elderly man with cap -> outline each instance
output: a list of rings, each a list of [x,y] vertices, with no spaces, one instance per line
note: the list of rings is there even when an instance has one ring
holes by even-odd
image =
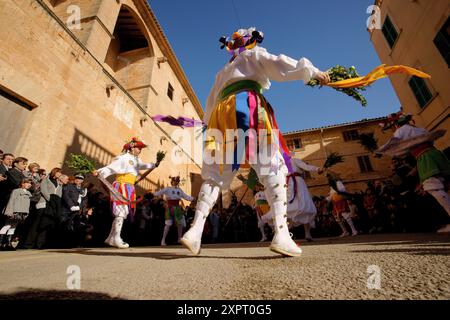
[[[62,194],[64,219],[65,221],[69,222],[73,221],[75,215],[79,214],[85,205],[86,201],[87,189],[83,188],[82,184],[84,180],[84,176],[81,174],[77,174],[74,178],[74,184],[70,183],[63,186]]]
[[[159,165],[159,162],[153,163],[144,163],[139,157],[141,152],[147,145],[139,139],[134,137],[127,143],[123,147],[122,154],[113,159],[111,164],[93,172],[94,176],[100,175],[101,177],[106,178],[111,175],[115,174],[116,178],[113,184],[113,188],[126,199],[119,199],[111,197],[114,219],[109,237],[105,240],[105,244],[119,248],[127,248],[130,246],[123,241],[120,235],[124,220],[131,211],[133,215],[136,205],[135,183],[140,170],[144,170],[153,169]]]

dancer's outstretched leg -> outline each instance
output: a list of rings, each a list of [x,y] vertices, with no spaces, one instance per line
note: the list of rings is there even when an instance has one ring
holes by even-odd
[[[124,205],[114,205],[113,211],[115,218],[113,222],[110,234],[105,241],[106,244],[119,248],[127,248],[130,246],[121,239],[121,233],[123,222],[126,218],[128,214],[128,206]]]
[[[169,232],[171,225],[165,224],[165,226],[163,232],[163,236],[161,242],[161,246],[166,246],[166,238]]]
[[[342,230],[342,235],[341,233],[340,237],[344,237],[349,235],[349,234],[342,220],[340,221],[338,221],[338,223]]]
[[[443,190],[429,190],[428,193],[430,193],[438,202],[447,212],[450,217],[450,197],[448,193]],[[441,228],[436,232],[440,233],[449,233],[450,231],[450,224],[447,224]]]
[[[354,236],[358,235],[358,233],[354,225],[351,217],[348,217],[345,219],[348,224],[350,227],[352,231],[352,236]]]
[[[180,242],[194,254],[196,255],[200,253],[202,235],[206,219],[207,218],[217,199],[219,194],[220,188],[214,181],[210,180],[206,180],[203,184],[199,193],[194,220],[192,224],[190,229],[185,233]]]
[[[266,192],[267,200],[273,213],[274,226],[275,232],[272,242],[270,246],[270,250],[288,256],[297,256],[301,255],[302,251],[292,239],[289,232],[287,222],[287,203],[286,180],[286,176],[282,170],[278,170],[277,173],[271,173],[268,175],[262,175],[259,177],[265,188]]]
[[[180,223],[177,227],[178,234],[178,238],[177,242],[180,243],[182,237],[183,231],[183,225]]]

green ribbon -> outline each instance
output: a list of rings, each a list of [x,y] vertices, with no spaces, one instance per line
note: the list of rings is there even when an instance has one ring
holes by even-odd
[[[251,80],[242,80],[233,83],[229,85],[222,90],[220,94],[219,99],[222,100],[229,96],[229,95],[237,93],[241,91],[248,90],[252,90],[262,94],[263,91],[261,86],[258,82]]]

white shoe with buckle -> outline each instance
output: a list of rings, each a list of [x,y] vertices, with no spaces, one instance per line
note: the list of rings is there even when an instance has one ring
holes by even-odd
[[[121,239],[117,239],[117,237],[112,243],[111,245],[118,248],[122,249],[129,248],[129,244],[125,242]]]
[[[437,233],[450,233],[450,224],[448,224],[444,226],[438,230],[437,229]]]
[[[302,251],[300,247],[294,242],[289,233],[280,231],[275,234],[275,235],[273,239],[269,248],[271,251],[287,256],[293,257],[297,257],[301,255]]]
[[[182,238],[181,237],[180,243],[193,253],[194,255],[198,255],[200,253],[201,247],[201,238],[202,234],[197,232],[192,229],[191,229],[186,232]]]

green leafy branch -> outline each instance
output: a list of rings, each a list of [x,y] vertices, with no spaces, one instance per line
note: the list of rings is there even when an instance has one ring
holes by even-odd
[[[71,153],[68,160],[66,162],[67,167],[73,169],[78,173],[86,175],[91,173],[95,170],[96,166],[95,162],[90,160],[83,155],[79,154],[75,154]]]
[[[357,73],[355,66],[351,66],[350,68],[346,68],[340,65],[338,65],[326,71],[330,75],[331,83],[348,79],[357,78],[361,76]],[[332,88],[347,95],[351,97],[357,101],[361,103],[362,106],[366,106],[367,102],[366,98],[360,93],[366,90],[366,87],[361,87],[359,88]],[[320,89],[322,86],[317,79],[311,79],[307,84],[308,86],[313,87],[319,86]]]

